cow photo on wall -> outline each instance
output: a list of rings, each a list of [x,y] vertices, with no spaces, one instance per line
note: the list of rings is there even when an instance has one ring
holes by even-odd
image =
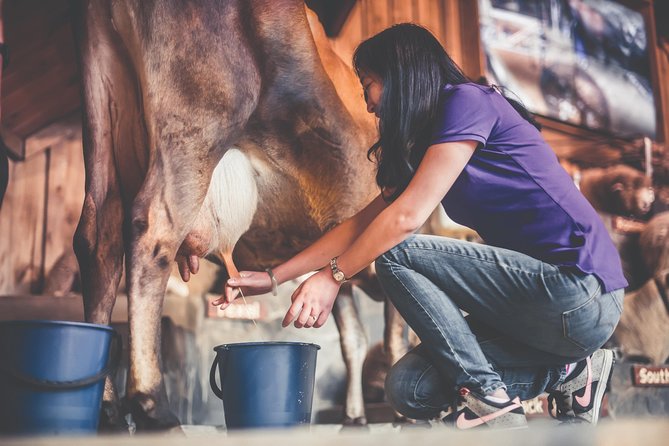
[[[506,87],[518,96],[529,109],[538,114],[554,119],[624,137],[639,135],[656,138],[655,109],[650,67],[648,31],[642,13],[619,3],[609,0],[479,0],[481,38],[486,64],[485,74],[491,82]]]

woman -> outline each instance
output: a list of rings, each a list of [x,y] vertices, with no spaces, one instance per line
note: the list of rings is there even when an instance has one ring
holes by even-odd
[[[396,410],[410,418],[425,419],[434,417],[457,400],[462,404],[448,417],[459,429],[484,425],[505,428],[525,427],[526,421],[520,401],[550,390],[559,415],[595,423],[613,361],[612,352],[599,349],[612,333],[621,315],[624,281],[619,257],[597,214],[576,189],[524,109],[492,88],[470,83],[428,30],[412,24],[399,24],[361,43],[354,56],[354,65],[362,83],[368,110],[379,118],[379,140],[368,152],[378,164],[377,181],[382,193],[357,214],[324,235],[318,241],[272,271],[241,273],[241,278],[228,280],[226,294],[213,304],[225,307],[236,297],[238,286],[247,294],[267,293],[280,283],[321,268],[298,287],[282,325],[319,328],[326,322],[342,282],[375,261],[378,277],[389,298],[423,342],[393,366],[386,381],[387,398]],[[477,231],[487,243],[483,245],[434,236],[413,235],[440,202],[452,219]]]

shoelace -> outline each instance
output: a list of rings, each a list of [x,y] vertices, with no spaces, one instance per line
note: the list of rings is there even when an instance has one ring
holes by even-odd
[[[549,415],[555,419],[564,422],[578,422],[579,420],[574,413],[569,400],[571,396],[566,392],[554,391],[549,393],[547,399]]]

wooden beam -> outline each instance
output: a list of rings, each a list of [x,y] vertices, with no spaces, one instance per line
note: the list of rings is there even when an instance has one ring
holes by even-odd
[[[28,158],[33,155],[41,152],[57,144],[61,144],[65,141],[81,141],[81,126],[82,118],[78,111],[30,135],[25,141],[25,157]]]
[[[472,79],[477,80],[483,73],[484,63],[480,40],[480,30],[478,12],[478,2],[471,0],[459,0],[460,36],[462,59],[462,68],[465,74]]]
[[[12,131],[4,126],[0,126],[0,135],[5,145],[8,149],[8,154],[11,159],[15,161],[21,161],[25,159],[25,143],[23,139],[17,135]]]

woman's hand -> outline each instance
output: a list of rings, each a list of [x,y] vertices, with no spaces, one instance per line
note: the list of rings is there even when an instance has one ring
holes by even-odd
[[[291,297],[292,303],[281,325],[286,328],[293,320],[295,328],[319,328],[327,321],[340,288],[340,283],[334,280],[329,269],[324,269],[305,280],[296,290]]]
[[[212,305],[218,306],[222,309],[227,308],[240,294],[240,288],[244,296],[251,296],[266,293],[272,291],[272,282],[267,272],[246,271],[242,271],[239,278],[230,278],[226,283],[224,293],[219,299],[212,301]]]

